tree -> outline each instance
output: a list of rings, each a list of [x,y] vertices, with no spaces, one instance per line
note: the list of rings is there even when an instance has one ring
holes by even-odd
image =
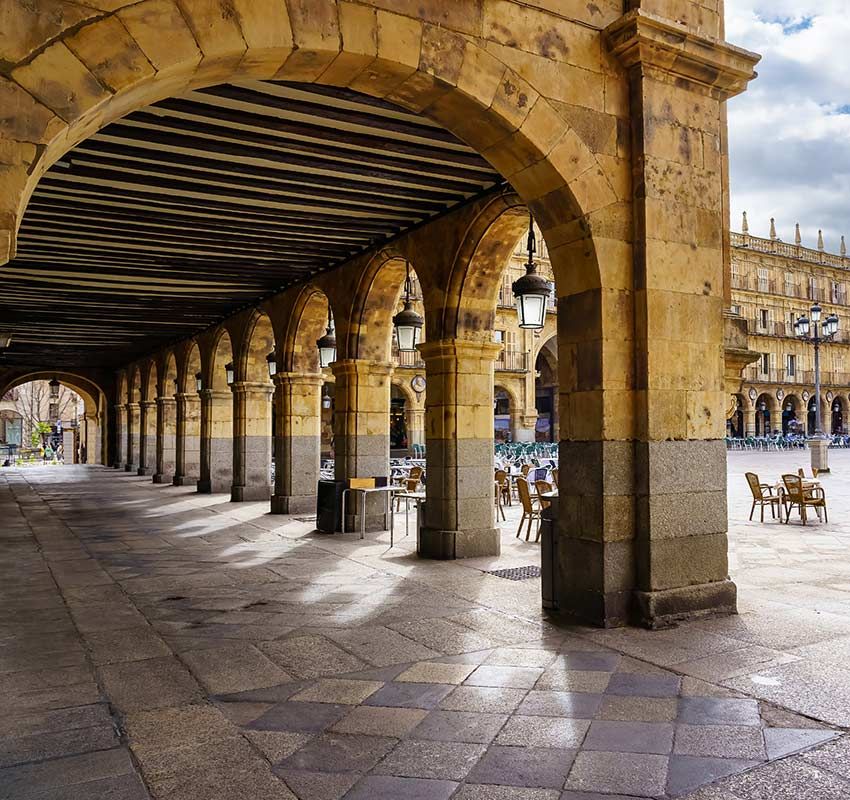
[[[49,423],[43,422],[36,422],[31,433],[31,443],[34,448],[40,445],[45,445],[46,441],[45,437],[51,433],[51,427]]]
[[[32,440],[35,446],[42,442],[44,431],[38,432],[36,427],[40,424],[46,425],[46,433],[50,434],[50,425],[67,414],[72,413],[79,401],[78,395],[64,386],[60,386],[57,402],[50,402],[49,382],[41,380],[28,382],[18,387],[15,393],[15,409],[23,419],[22,441]]]

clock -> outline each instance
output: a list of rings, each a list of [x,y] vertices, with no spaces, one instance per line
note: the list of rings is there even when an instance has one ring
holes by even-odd
[[[426,380],[424,376],[420,375],[415,375],[411,381],[411,386],[415,392],[420,393],[424,392],[426,385]]]

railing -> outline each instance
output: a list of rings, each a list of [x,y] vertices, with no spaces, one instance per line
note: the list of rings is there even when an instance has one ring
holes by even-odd
[[[759,365],[746,367],[746,381],[753,383],[778,383],[793,384],[814,387],[815,383],[815,374],[813,370],[796,369],[792,372],[782,369],[772,369],[764,373]],[[821,371],[821,386],[845,387],[850,386],[850,373],[835,371]]]
[[[748,331],[749,335],[778,336],[782,337],[792,335],[785,323],[781,322],[768,321],[767,325],[763,326],[759,318],[750,318],[748,321]]]
[[[751,382],[772,383],[785,383],[785,370],[781,369],[771,369],[765,372],[758,366],[747,366],[747,380]]]
[[[812,263],[828,265],[844,269],[850,269],[850,259],[846,256],[836,255],[815,249],[785,243],[778,240],[765,239],[744,234],[731,232],[731,243],[733,247],[746,248],[758,252],[789,257]]]
[[[392,358],[393,364],[397,367],[403,368],[424,369],[425,363],[418,352],[402,351],[393,348]]]
[[[497,358],[495,365],[496,371],[528,372],[528,353],[524,352],[503,350]]]

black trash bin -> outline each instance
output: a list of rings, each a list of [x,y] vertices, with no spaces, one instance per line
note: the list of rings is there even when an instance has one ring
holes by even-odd
[[[316,527],[319,532],[334,533],[342,530],[342,495],[347,485],[347,481],[337,480],[319,480],[317,494],[317,516]]]
[[[558,552],[559,548],[557,519],[558,515],[558,496],[547,497],[551,504],[541,512],[540,532],[541,536],[541,577],[542,605],[543,609],[558,611],[558,593],[557,589],[558,575]]]

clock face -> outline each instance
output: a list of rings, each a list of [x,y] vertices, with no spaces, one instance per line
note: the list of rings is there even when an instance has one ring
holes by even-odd
[[[418,394],[424,391],[426,387],[426,379],[420,375],[415,375],[411,381],[411,386]]]

